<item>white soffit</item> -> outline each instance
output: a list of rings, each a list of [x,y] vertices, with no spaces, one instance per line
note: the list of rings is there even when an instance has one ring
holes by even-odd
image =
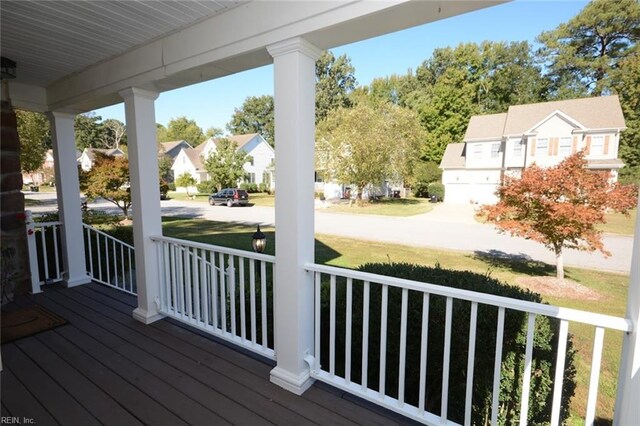
[[[244,2],[223,0],[216,1],[204,0],[169,1],[165,0],[95,0],[91,1],[65,0],[1,0],[0,5],[0,50],[4,56],[17,62],[17,77],[16,82],[45,87],[57,80],[156,39],[228,10]]]

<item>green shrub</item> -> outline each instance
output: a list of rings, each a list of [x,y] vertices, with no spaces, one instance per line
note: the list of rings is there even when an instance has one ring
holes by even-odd
[[[258,190],[259,192],[268,193],[270,189],[268,185],[265,183],[260,183],[258,186]]]
[[[620,169],[618,179],[620,183],[625,184],[633,184],[640,185],[640,166],[635,166],[633,167],[624,167]]]
[[[249,193],[257,193],[258,191],[258,185],[254,183],[249,183],[245,182],[240,184],[240,189],[242,189],[248,192]]]
[[[122,220],[122,215],[117,215],[111,214],[104,211],[97,210],[93,210],[89,209],[89,210],[83,212],[82,215],[84,223],[90,225],[115,225]]]
[[[540,296],[523,289],[505,284],[486,275],[399,263],[393,264],[365,264],[358,269],[367,272],[485,293],[540,303]],[[499,424],[505,425],[517,423],[519,419],[521,389],[526,341],[527,314],[507,309],[505,317]],[[535,326],[530,405],[527,424],[546,424],[550,419],[559,323],[538,315]],[[488,305],[478,304],[473,394],[472,424],[483,424],[491,415],[491,405],[498,308]],[[469,340],[470,301],[454,300],[452,306],[452,321],[448,405],[448,419],[460,423],[464,420],[467,363]],[[440,415],[445,325],[446,297],[430,295],[429,303],[426,408],[434,414]],[[423,296],[421,292],[409,291],[406,342],[405,401],[418,406]],[[388,396],[397,397],[398,386],[401,308],[402,289],[389,287],[385,389]],[[370,291],[368,370],[368,387],[379,391],[381,285],[371,284]],[[360,383],[362,348],[362,282],[354,280],[352,298],[352,354],[351,377],[354,382]],[[344,375],[345,319],[346,301],[345,280],[338,277],[336,291],[336,374]],[[566,419],[569,414],[569,401],[575,390],[574,350],[569,337],[565,365],[561,418]],[[328,367],[329,319],[329,284],[324,282],[322,290],[322,342],[321,365]]]
[[[213,181],[209,180],[210,181],[205,181],[196,185],[197,191],[200,193],[205,194],[209,194],[217,192],[217,187],[215,183]]]
[[[429,197],[435,195],[439,201],[444,199],[445,192],[445,189],[443,184],[438,182],[433,182],[428,185],[428,191]]]
[[[169,190],[172,191],[176,191],[176,186],[174,182],[169,182],[171,183],[168,183]]]
[[[415,182],[413,190],[416,197],[428,197],[428,186],[432,183],[441,181],[442,171],[436,162],[421,162],[416,165],[414,172]]]
[[[159,186],[160,192],[160,196],[161,200],[165,200],[167,197],[167,196],[169,189],[169,185],[162,179],[160,179]]]

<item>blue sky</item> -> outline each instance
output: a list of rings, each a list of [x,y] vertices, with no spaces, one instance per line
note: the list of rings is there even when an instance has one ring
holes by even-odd
[[[574,16],[586,5],[587,1],[541,1],[532,0],[512,2],[395,33],[332,49],[335,55],[348,54],[355,69],[355,75],[359,85],[368,85],[372,79],[393,74],[405,74],[409,68],[414,70],[425,60],[430,57],[435,48],[457,45],[464,42],[480,42],[484,40],[501,41],[516,41],[527,40],[533,43],[536,36],[543,31],[551,30]],[[273,94],[273,66],[267,66],[164,93],[156,100],[156,121],[164,125],[172,118],[183,116],[195,120],[203,130],[213,126],[224,129],[235,108],[240,107],[246,97]],[[103,118],[115,118],[124,122],[124,108],[123,103],[94,111]]]

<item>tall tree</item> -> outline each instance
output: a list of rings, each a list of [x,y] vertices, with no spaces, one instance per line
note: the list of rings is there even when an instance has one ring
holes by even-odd
[[[212,126],[207,129],[205,133],[205,137],[206,139],[213,138],[217,138],[222,136],[224,132],[223,129],[213,126]]]
[[[245,172],[243,165],[252,159],[244,150],[238,150],[237,144],[229,139],[223,138],[218,141],[216,145],[216,150],[209,155],[204,161],[204,167],[207,172],[219,191],[224,187],[233,187],[237,184],[238,180],[244,176]]]
[[[527,42],[484,42],[480,44],[472,43],[461,44],[454,48],[449,47],[435,50],[431,58],[425,61],[416,71],[417,89],[412,93],[405,96],[405,103],[417,112],[423,125],[428,134],[422,158],[429,161],[440,162],[447,144],[461,141],[471,116],[475,114],[486,114],[506,111],[510,105],[536,102],[544,99],[546,92],[546,83],[531,55],[531,48]]]
[[[17,130],[21,145],[20,162],[22,172],[31,175],[32,182],[34,179],[34,173],[41,168],[44,162],[48,147],[51,143],[51,138],[49,124],[48,120],[45,115],[40,113],[16,110]]]
[[[79,150],[83,150],[86,148],[107,148],[104,142],[106,138],[104,135],[104,127],[101,122],[102,118],[93,112],[76,115],[74,122],[75,138],[76,146]]]
[[[413,167],[418,157],[418,146],[424,135],[416,116],[412,111],[387,103],[375,103],[359,102],[352,109],[341,108],[330,112],[326,119],[319,124],[317,131],[316,168],[329,178],[345,184],[354,184],[357,188],[357,200],[361,202],[363,190],[368,186],[380,184],[386,179],[402,180],[412,178]]]
[[[637,48],[635,53],[620,61],[617,68],[613,73],[613,83],[615,91],[618,93],[625,120],[627,126],[627,130],[622,132],[619,147],[619,156],[625,163],[627,167],[634,167],[640,170],[640,52]]]
[[[96,158],[93,166],[90,171],[81,173],[80,188],[89,199],[102,198],[114,204],[122,210],[125,220],[128,216],[128,212],[131,205],[131,197],[129,185],[130,179],[128,159],[123,156],[108,156],[100,153],[96,153]]]
[[[157,125],[157,142],[163,142],[185,140],[194,147],[200,144],[205,140],[205,136],[202,130],[194,120],[187,119],[184,115],[176,118],[172,118],[168,123],[166,128]]]
[[[408,100],[411,94],[417,90],[417,80],[410,69],[406,75],[400,75],[394,74],[390,76],[375,78],[366,89],[368,96],[375,100],[376,99],[388,102],[404,107],[408,107]]]
[[[105,119],[102,124],[104,130],[103,133],[103,143],[106,148],[115,149],[120,148],[121,143],[122,144],[126,145],[126,128],[125,124],[120,121],[116,119]]]
[[[480,212],[487,214],[488,220],[496,225],[499,230],[542,243],[545,247],[554,252],[556,259],[557,278],[564,279],[563,259],[562,255],[565,248],[587,251],[600,250],[605,256],[609,255],[601,240],[601,232],[595,226],[606,222],[605,214],[608,210],[626,213],[635,206],[637,198],[637,187],[633,185],[623,185],[611,183],[609,173],[596,172],[587,170],[583,152],[579,152],[566,159],[556,166],[548,168],[541,168],[535,165],[524,169],[520,178],[506,177],[504,184],[498,190],[499,201],[496,205],[484,206]]]
[[[351,107],[351,101],[348,94],[356,88],[355,68],[352,65],[349,57],[345,54],[336,58],[331,51],[324,51],[315,64],[316,76],[316,124],[325,118],[330,111],[342,107]]]
[[[173,159],[165,154],[158,154],[158,165],[159,175],[160,179],[166,182],[172,182],[173,180],[172,171]]]
[[[640,5],[637,0],[593,0],[577,15],[565,23],[561,24],[555,29],[541,34],[537,40],[544,46],[539,52],[549,70],[549,78],[553,81],[557,98],[566,96],[566,87],[570,88],[569,95],[574,97],[578,94],[604,95],[610,92],[612,87],[611,71],[617,67],[620,60],[627,56],[640,39]]]
[[[247,97],[240,108],[235,108],[231,120],[227,125],[227,130],[233,134],[239,134],[258,133],[272,146],[274,146],[274,106],[273,97],[269,95],[258,96],[260,97],[253,96]]]

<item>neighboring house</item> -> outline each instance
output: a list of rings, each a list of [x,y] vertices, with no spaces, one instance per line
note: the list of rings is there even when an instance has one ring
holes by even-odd
[[[54,172],[55,161],[52,149],[48,149],[45,155],[45,159],[40,169],[32,174],[24,173],[22,175],[24,184],[29,185],[39,185],[53,183],[55,180],[55,170]],[[77,149],[76,154],[77,161],[83,153]]]
[[[85,148],[81,155],[77,160],[78,163],[84,171],[88,171],[92,168],[96,158],[95,154],[100,153],[104,154],[108,156],[125,156],[124,152],[118,148],[114,149],[105,149],[89,148]]]
[[[620,132],[626,129],[621,107],[617,96],[598,97],[512,106],[505,113],[471,117],[463,142],[448,145],[440,165],[443,170],[442,182],[445,186],[445,203],[474,203],[487,204],[497,202],[496,191],[505,174],[518,176],[523,168],[535,164],[542,167],[554,166],[573,153],[584,150],[588,168],[611,171],[614,181],[623,163],[618,157]]]
[[[243,150],[252,157],[252,161],[248,162],[243,166],[246,173],[245,182],[260,184],[263,183],[272,188],[274,187],[273,171],[273,162],[275,158],[275,151],[262,136],[256,133],[250,134],[229,136],[225,138],[235,142],[238,146],[238,150]],[[195,179],[197,183],[205,182],[210,178],[204,168],[204,161],[208,156],[216,151],[216,145],[220,139],[211,138],[195,148],[182,148],[175,159],[172,168],[174,175],[176,178],[186,172],[191,174]]]
[[[159,155],[165,155],[169,157],[173,160],[175,159],[182,149],[191,149],[193,148],[187,141],[183,140],[177,140],[179,141],[161,142],[159,148]]]

